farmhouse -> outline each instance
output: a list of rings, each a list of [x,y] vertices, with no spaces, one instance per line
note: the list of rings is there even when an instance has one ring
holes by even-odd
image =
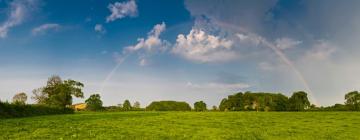
[[[71,106],[74,110],[78,111],[81,110],[85,110],[87,106],[87,104],[85,103],[77,103],[79,104],[74,104]]]

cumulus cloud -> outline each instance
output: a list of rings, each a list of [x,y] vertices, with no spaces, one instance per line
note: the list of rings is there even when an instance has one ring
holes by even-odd
[[[167,47],[168,46],[167,43],[169,42],[160,39],[159,37],[162,32],[165,31],[166,25],[163,21],[161,24],[159,24],[155,25],[151,31],[148,34],[147,38],[140,38],[138,39],[138,43],[135,45],[129,46],[125,48],[125,52],[133,52],[137,51],[142,50],[149,52],[158,51],[164,51]]]
[[[137,16],[138,10],[137,11],[137,6],[135,0],[129,0],[131,1],[123,2],[115,2],[114,4],[110,4],[109,3],[108,8],[111,12],[111,16],[110,14],[106,19],[106,22],[110,22],[115,21],[115,20],[124,18],[128,16],[130,17],[134,17]]]
[[[233,41],[217,36],[211,35],[200,29],[192,29],[188,35],[184,35],[182,34],[178,35],[175,46],[174,47],[172,51],[175,54],[177,54],[187,59],[192,61],[204,63],[211,62],[222,62],[226,61],[233,60],[238,57],[236,53],[232,51],[233,45]]]
[[[156,24],[153,28],[148,34],[147,38],[139,38],[137,44],[129,46],[124,48],[122,53],[121,55],[117,54],[116,57],[117,62],[121,63],[129,55],[133,53],[140,53],[139,60],[140,58],[140,62],[139,64],[143,66],[148,64],[148,60],[146,60],[148,56],[157,53],[165,52],[170,45],[168,41],[160,39],[160,34],[165,31],[166,27],[166,25],[163,21],[161,24]]]
[[[10,29],[22,23],[29,12],[30,11],[36,6],[36,1],[34,0],[14,0],[16,1],[12,1],[9,5],[9,8],[7,9],[8,17],[0,26],[0,38],[4,38],[8,36],[7,35]]]
[[[106,29],[104,28],[102,24],[96,24],[94,28],[95,32],[102,34],[105,34],[106,33]]]
[[[44,34],[52,30],[56,31],[60,29],[61,26],[59,24],[53,23],[47,23],[42,25],[41,25],[33,29],[32,32],[33,35],[39,35]]]

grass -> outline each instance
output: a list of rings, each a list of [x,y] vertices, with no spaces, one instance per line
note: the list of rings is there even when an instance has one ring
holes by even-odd
[[[248,139],[272,139],[276,140],[287,139],[302,139],[307,140],[314,139],[318,140],[345,139],[360,139],[360,112],[259,112],[99,112],[97,113],[86,112],[66,115],[56,115],[9,119],[0,119],[0,139],[93,139]]]

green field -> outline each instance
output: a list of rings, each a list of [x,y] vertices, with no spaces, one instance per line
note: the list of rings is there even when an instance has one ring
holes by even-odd
[[[0,120],[0,138],[3,139],[307,139],[314,139],[318,140],[323,139],[360,139],[360,113],[354,112],[198,112],[107,112],[91,113],[85,112],[75,114],[32,117],[25,118],[5,119]]]

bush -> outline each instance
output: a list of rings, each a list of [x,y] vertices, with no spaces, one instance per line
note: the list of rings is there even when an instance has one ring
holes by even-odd
[[[0,102],[0,118],[9,118],[20,117],[37,116],[42,115],[61,114],[69,114],[74,113],[74,110],[70,108],[51,107],[42,105],[33,105],[17,104],[13,104]]]
[[[150,105],[146,107],[146,110],[151,111],[191,111],[191,108],[189,104],[185,102],[169,101],[155,101],[150,104]]]

